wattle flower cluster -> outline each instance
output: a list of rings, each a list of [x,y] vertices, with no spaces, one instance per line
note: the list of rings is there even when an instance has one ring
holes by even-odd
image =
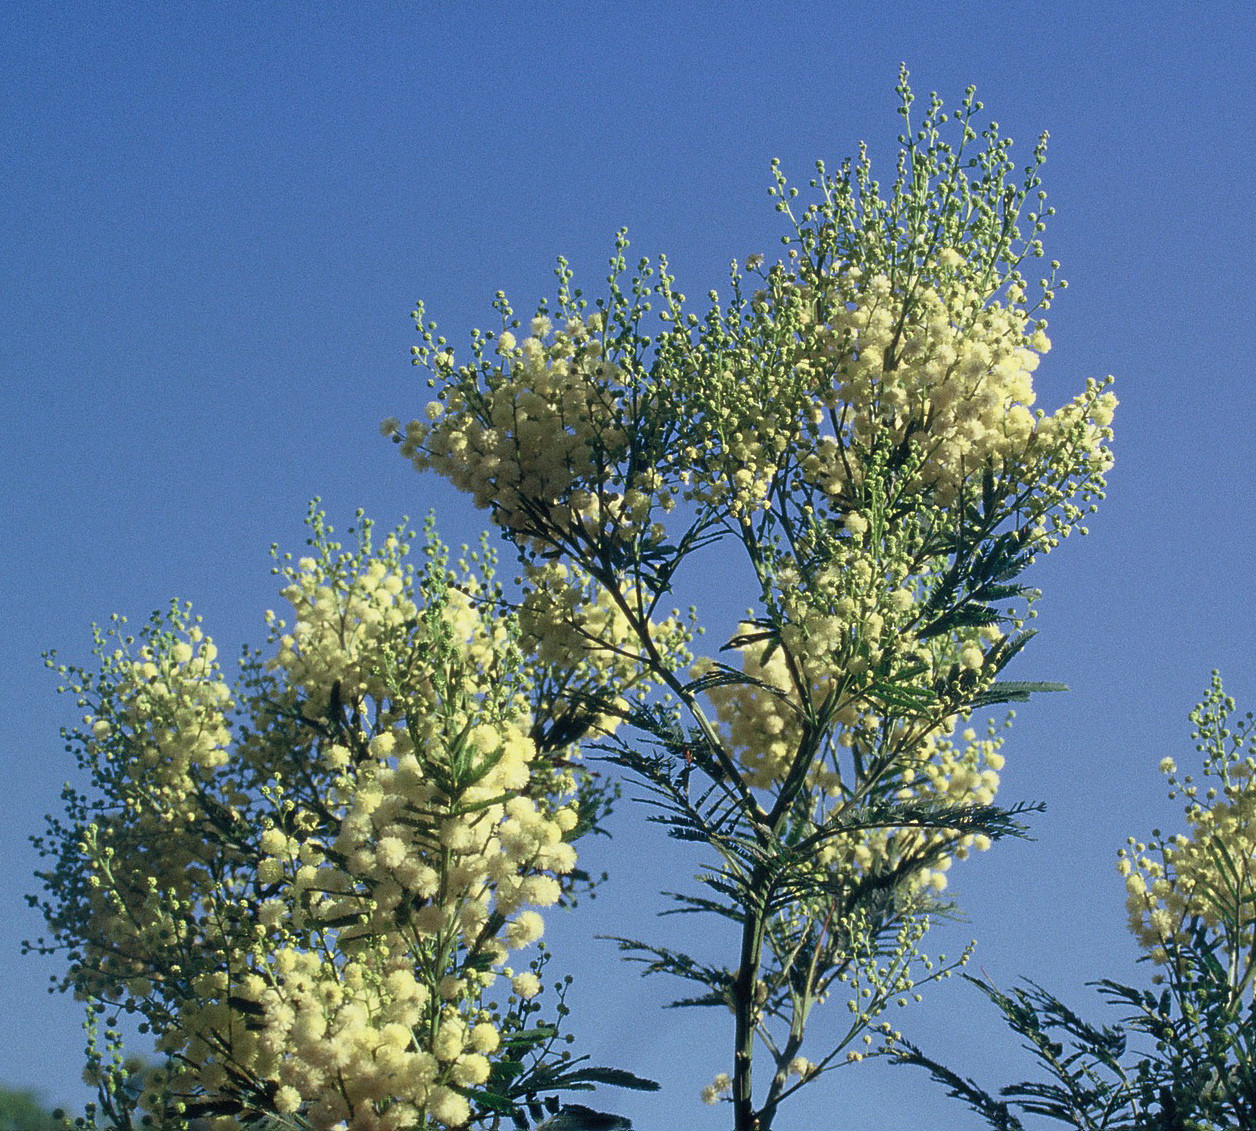
[[[956,740],[957,719],[946,719],[944,725],[898,723],[888,739],[878,734],[883,721],[870,711],[857,689],[841,697],[839,681],[829,676],[810,685],[810,708],[813,712],[828,699],[834,702],[830,737],[811,762],[806,781],[819,800],[813,820],[820,825],[832,809],[851,799],[853,781],[843,764],[852,748],[860,748],[866,761],[879,746],[895,750],[894,762],[884,770],[888,779],[897,783],[895,798],[901,802],[934,801],[963,806],[993,804],[1005,758],[999,751],[1004,739],[992,732],[983,738],[966,726]],[[737,757],[748,785],[765,790],[777,788],[797,757],[804,729],[800,697],[785,650],[758,645],[741,648],[746,683],[729,682],[710,688],[706,694],[714,706],[722,738]],[[855,836],[830,839],[816,854],[817,863],[838,873],[865,874],[891,869],[906,859],[929,860],[929,864],[914,870],[911,886],[942,892],[953,857],[964,859],[972,849],[986,850],[992,841],[981,834],[957,838],[950,830],[910,829],[867,830]],[[695,678],[710,670],[708,661],[694,664]],[[946,843],[954,848],[939,858],[934,849]]]
[[[1133,841],[1120,854],[1118,869],[1125,878],[1130,930],[1156,963],[1168,963],[1172,951],[1189,940],[1192,922],[1199,921],[1232,937],[1231,942],[1246,951],[1252,946],[1256,924],[1256,758],[1250,757],[1206,768],[1218,778],[1218,788],[1206,790],[1203,800],[1189,777],[1179,781],[1172,760],[1164,759],[1162,768],[1170,778],[1172,794],[1185,793],[1188,830],[1151,846]]]
[[[1050,344],[1041,326],[1028,315],[1019,283],[1008,286],[1005,303],[994,299],[955,250],[947,249],[908,288],[856,269],[772,277],[770,292],[759,292],[748,316],[731,311],[716,340],[677,350],[685,359],[666,379],[687,423],[670,465],[679,470],[683,498],[742,517],[781,506],[781,492],[813,487],[837,521],[864,508],[869,487],[892,463],[904,489],[931,506],[947,508],[965,493],[980,495],[984,475],[993,470],[998,499],[1009,499],[1031,489],[1044,513],[1060,505],[1075,520],[1068,499],[1095,493],[1112,461],[1107,444],[1116,401],[1104,382],[1089,380],[1083,393],[1051,415],[1036,408],[1032,375]]]
[[[105,649],[105,637],[96,635],[103,669],[96,682],[73,687],[97,713],[84,717],[79,739],[87,748],[113,753],[105,770],[112,797],[126,819],[93,822],[81,828],[81,842],[62,847],[62,862],[82,850],[100,863],[73,903],[74,929],[87,937],[111,940],[71,971],[77,991],[84,996],[113,996],[133,986],[146,993],[163,962],[187,943],[189,935],[179,907],[213,900],[209,869],[212,852],[203,839],[202,790],[216,790],[232,739],[227,717],[236,704],[216,661],[217,648],[183,607],[170,611],[171,630],[156,634],[133,656],[124,648]],[[239,800],[230,788],[222,795],[229,806]]]
[[[555,706],[579,709],[582,704],[598,703],[606,709],[595,711],[590,725],[604,733],[615,731],[631,699],[641,700],[653,685],[645,676],[648,666],[641,639],[624,609],[580,568],[549,561],[525,567],[525,592],[518,612],[522,645],[548,669],[571,673],[565,686],[559,690]],[[664,620],[653,622],[640,608],[640,593],[629,587],[622,596],[660,654],[677,665],[688,661],[691,633],[675,609]]]
[[[547,316],[538,315],[522,343],[508,330],[497,336],[498,364],[481,363],[455,367],[449,353],[439,354],[435,362],[444,382],[441,399],[428,405],[428,421],[412,420],[403,430],[397,420],[384,421],[383,432],[399,440],[401,452],[418,469],[434,469],[470,495],[477,506],[492,510],[498,525],[524,538],[574,530],[607,531],[640,518],[641,493],[598,490],[608,470],[627,452],[632,422],[622,398],[623,377],[616,363],[603,355],[601,315],[569,318],[563,328],[555,329]]]
[[[176,1090],[185,1084],[213,1093],[231,1094],[233,1074],[245,1068],[253,1078],[266,1082],[267,1105],[280,1115],[299,1113],[314,1127],[361,1126],[391,1131],[423,1124],[429,1118],[447,1126],[462,1126],[470,1116],[470,1105],[459,1089],[484,1084],[490,1071],[489,1055],[498,1049],[501,1037],[494,1022],[433,999],[430,988],[415,974],[405,953],[390,955],[386,946],[376,945],[346,962],[305,949],[283,948],[268,956],[255,972],[232,981],[223,971],[201,977],[196,988],[204,1004],[186,1008],[180,1022],[190,1037],[184,1044],[168,1038],[165,1050],[188,1058],[192,1065],[166,1082]],[[432,1031],[434,1018],[439,1027],[431,1040],[415,1037]],[[224,1057],[224,1032],[230,1054]]]
[[[134,660],[120,653],[114,655],[117,701],[113,721],[93,720],[92,737],[106,740],[116,726],[134,747],[139,762],[146,768],[150,789],[171,799],[188,790],[190,781],[225,764],[231,736],[226,717],[234,706],[232,694],[216,662],[217,650],[198,625],[189,626],[184,640],[168,642],[168,649],[142,648]]]
[[[408,588],[408,578],[399,567],[397,539],[390,537],[379,557],[369,563],[357,577],[339,577],[334,565],[307,557],[300,560],[296,568],[284,567],[288,583],[280,593],[292,606],[297,617],[290,631],[280,634],[273,666],[286,672],[291,687],[312,701],[328,695],[335,684],[344,703],[366,695],[381,699],[387,695],[387,681],[379,666],[380,650],[389,648],[417,616],[417,607]]]
[[[1005,759],[1001,751],[1003,739],[991,726],[985,737],[979,737],[975,730],[967,726],[957,735],[928,734],[920,743],[916,760],[906,759],[897,796],[900,801],[937,801],[966,806],[988,806],[994,803]],[[954,859],[965,860],[972,850],[986,851],[992,843],[988,836],[978,833],[956,837],[948,830],[907,828],[872,837],[854,850],[853,859],[858,868],[866,871],[885,867],[906,859],[929,859],[929,864],[913,873],[911,886],[939,892],[947,887],[947,874]],[[939,856],[936,851],[945,844],[951,846],[948,852]]]
[[[821,304],[825,321],[807,337],[819,347],[809,358],[809,371],[819,379],[814,390],[826,418],[837,421],[837,433],[818,436],[814,453],[804,461],[804,473],[838,502],[858,497],[867,465],[863,459],[841,459],[841,452],[892,451],[907,443],[916,454],[911,483],[915,490],[928,490],[936,503],[949,506],[979,471],[993,465],[1012,487],[1034,482],[1042,455],[1055,452],[1061,439],[1068,436],[1075,450],[1071,458],[1086,461],[1101,474],[1112,462],[1104,447],[1116,400],[1095,381],[1070,405],[1050,416],[1032,410],[1035,400],[1032,375],[1051,343],[1020,306],[1024,291],[1013,285],[1006,305],[990,299],[986,289],[967,278],[961,253],[947,248],[931,273],[937,282],[904,292],[883,275],[864,276],[855,268],[832,280],[832,292]]]

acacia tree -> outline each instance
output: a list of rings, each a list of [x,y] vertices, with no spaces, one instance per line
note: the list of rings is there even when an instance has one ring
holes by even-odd
[[[735,1131],[768,1131],[781,1101],[832,1068],[863,1056],[886,1005],[941,973],[917,952],[952,861],[1017,830],[1016,812],[993,806],[1002,758],[995,729],[980,737],[965,721],[974,710],[1026,696],[1036,686],[997,678],[1026,642],[1034,592],[1018,580],[1028,565],[1075,529],[1101,495],[1115,398],[1096,380],[1053,415],[1035,409],[1031,373],[1049,345],[1042,316],[1054,295],[1055,263],[1030,299],[1024,264],[1041,258],[1045,208],[1037,174],[1046,138],[1016,184],[1008,144],[991,124],[978,139],[972,90],[952,121],[936,98],[915,127],[905,73],[900,84],[904,130],[894,185],[884,198],[866,157],[813,179],[814,202],[802,209],[778,168],[772,192],[788,224],[781,261],[733,263],[730,297],[692,311],[662,261],[641,260],[627,283],[627,240],[621,232],[605,296],[589,305],[560,259],[557,304],[543,302],[525,327],[499,292],[500,331],[473,335],[470,360],[460,361],[419,305],[415,354],[436,393],[424,420],[383,425],[418,470],[434,470],[470,494],[517,550],[523,573],[520,615],[546,646],[579,655],[602,672],[599,692],[571,697],[571,710],[620,718],[633,728],[601,748],[646,785],[672,835],[710,850],[705,893],[676,893],[679,911],[723,917],[738,935],[728,966],[705,964],[680,951],[624,938],[620,944],[648,967],[698,984],[678,1005],[728,1005],[735,1016],[728,1061],[704,1097],[732,1101]],[[662,613],[691,570],[707,570],[715,546],[749,564],[751,613],[719,636],[741,665],[713,657],[676,662],[677,615]],[[834,1045],[801,1055],[812,1008],[834,994],[849,997],[851,1025]],[[665,694],[634,707],[616,699],[618,672],[645,673]],[[756,1043],[768,1054],[767,1071],[756,1077]]]
[[[1126,884],[1130,928],[1154,973],[1151,989],[1103,979],[1091,984],[1123,1014],[1113,1025],[1091,1023],[1045,989],[1032,983],[1003,992],[991,983],[976,981],[1037,1060],[1046,1077],[1004,1087],[997,1098],[905,1041],[897,1058],[923,1067],[1000,1131],[1022,1131],[1019,1112],[1041,1115],[1082,1131],[1223,1131],[1256,1125],[1256,720],[1251,711],[1240,717],[1215,672],[1209,691],[1190,715],[1203,778],[1180,774],[1173,758],[1162,759],[1171,798],[1183,800],[1186,831],[1167,836],[1156,829],[1147,843],[1130,837],[1117,862]]]
[[[497,612],[491,555],[453,565],[431,530],[417,572],[407,561],[412,539],[403,528],[373,547],[370,522],[360,521],[355,547],[342,548],[315,509],[308,556],[276,560],[292,621],[271,615],[268,654],[245,652],[240,686],[228,687],[200,622],[179,604],[132,637],[121,618],[95,639],[99,670],[56,667],[87,714],[69,740],[94,789],[65,791],[66,812],[36,844],[51,862],[41,903],[52,934],[36,948],[69,959],[63,983],[89,1002],[89,1023],[135,1013],[169,1063],[142,1075],[93,1042],[88,1071],[100,1083],[104,1125],[131,1126],[137,1083],[149,1118],[179,1128],[190,1117],[370,1131],[495,1124],[554,1092],[599,1082],[650,1087],[633,1076],[574,1061],[559,1037],[565,987],[546,1008],[540,995],[544,953],[514,970],[508,957],[542,935],[540,908],[568,900],[584,885],[573,844],[605,815],[606,790],[573,763],[570,736],[546,713],[555,686],[580,685],[581,665],[544,667],[525,659],[516,621]]]
[[[500,330],[473,334],[470,359],[460,362],[419,306],[416,356],[437,392],[424,421],[384,423],[405,456],[467,491],[519,554],[521,583],[507,595],[477,563],[451,570],[434,542],[415,576],[404,569],[405,538],[343,552],[315,522],[312,557],[280,564],[296,623],[273,622],[269,656],[248,656],[241,690],[226,688],[202,630],[178,608],[134,641],[99,639],[100,673],[61,669],[89,713],[74,740],[96,792],[67,794],[68,811],[46,837],[48,948],[69,951],[68,984],[98,1007],[140,1012],[172,1062],[148,1080],[146,1106],[160,1114],[365,1130],[525,1122],[530,1103],[563,1087],[639,1080],[561,1058],[555,1025],[534,1018],[537,971],[513,972],[513,996],[492,996],[511,951],[538,937],[539,915],[578,882],[571,842],[605,810],[606,792],[574,762],[579,740],[644,783],[672,835],[705,853],[704,890],[674,894],[675,911],[718,917],[730,930],[728,962],[714,965],[656,943],[621,938],[628,956],[697,985],[679,1004],[732,1009],[728,1050],[703,1098],[729,1102],[735,1131],[769,1131],[783,1100],[835,1069],[892,1046],[884,1009],[950,970],[919,950],[954,861],[1018,831],[1020,807],[996,807],[1001,732],[973,728],[970,714],[1048,686],[998,679],[1028,639],[1034,593],[1021,573],[1079,525],[1102,493],[1114,397],[1095,380],[1052,415],[1034,408],[1032,373],[1042,352],[1056,265],[1031,290],[1026,265],[1042,258],[1041,143],[1019,182],[996,126],[977,133],[972,91],[952,120],[935,97],[919,126],[902,76],[903,144],[892,188],[884,198],[866,157],[814,178],[808,207],[774,166],[773,196],[787,224],[780,261],[733,264],[730,295],[692,311],[662,261],[641,260],[630,281],[622,232],[604,296],[590,305],[560,259],[557,296],[524,325],[499,294]],[[739,554],[750,578],[745,619],[720,627],[668,607],[709,571]],[[815,1007],[844,997],[850,1024],[818,1049],[807,1027]],[[724,651],[695,657],[695,641],[708,627]],[[579,1127],[585,1109],[567,1109],[553,1126]]]

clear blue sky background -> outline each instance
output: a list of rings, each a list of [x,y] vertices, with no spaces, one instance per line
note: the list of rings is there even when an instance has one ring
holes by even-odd
[[[1051,314],[1054,349],[1039,372],[1040,403],[1053,408],[1091,376],[1118,376],[1117,465],[1091,537],[1069,542],[1038,568],[1042,627],[1016,674],[1067,682],[1073,690],[1024,707],[1009,745],[1004,797],[1046,801],[1034,843],[1004,845],[952,874],[970,922],[944,934],[947,950],[976,935],[979,965],[1004,984],[1024,974],[1075,996],[1088,977],[1137,977],[1113,860],[1124,836],[1174,821],[1155,766],[1163,755],[1189,756],[1187,712],[1218,665],[1239,697],[1256,704],[1252,632],[1253,405],[1256,20],[1250,3],[875,3],[271,3],[9,3],[0,22],[0,467],[3,816],[0,826],[0,1082],[40,1087],[49,1101],[80,1104],[78,1007],[43,991],[52,964],[19,956],[19,941],[41,927],[21,901],[36,863],[27,841],[71,770],[56,733],[76,715],[39,662],[43,648],[86,660],[90,623],[118,610],[139,619],[176,596],[192,598],[227,656],[264,635],[260,618],[276,602],[267,545],[300,546],[305,505],[316,493],[341,527],[361,505],[386,525],[434,506],[449,541],[474,539],[483,518],[439,482],[415,476],[376,431],[383,416],[417,414],[427,394],[408,362],[411,302],[421,295],[454,342],[491,321],[490,296],[503,287],[523,311],[552,288],[551,266],[561,252],[595,292],[617,227],[629,225],[635,251],[669,253],[682,288],[694,296],[721,285],[729,258],[772,249],[780,230],[765,191],[773,155],[799,183],[819,156],[835,164],[865,138],[888,167],[895,149],[895,69],[905,59],[920,95],[936,88],[953,104],[971,82],[1025,158],[1041,128],[1053,133],[1045,183],[1060,213],[1046,239],[1071,283]],[[663,1098],[603,1095],[595,1102],[632,1115],[640,1131],[724,1126],[726,1117],[696,1104],[697,1088],[726,1066],[727,1019],[654,1012],[670,987],[643,982],[594,941],[583,913],[549,932],[577,974],[575,1027],[596,1057],[664,1080]],[[815,1087],[780,1126],[887,1130],[978,1126],[977,1120],[907,1070],[862,1066]],[[650,933],[657,889],[684,883],[697,861],[656,851],[627,807],[597,861],[616,876],[590,911],[596,931]],[[974,990],[954,982],[896,1022],[990,1086],[1011,1081],[1021,1062]]]

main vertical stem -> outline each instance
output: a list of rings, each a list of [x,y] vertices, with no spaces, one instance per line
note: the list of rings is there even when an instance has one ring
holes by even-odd
[[[760,908],[743,906],[744,915],[741,948],[740,964],[734,984],[735,1018],[735,1042],[733,1092],[735,1131],[769,1131],[761,1126],[754,1109],[752,1097],[752,1066],[755,1036],[757,979],[764,933],[764,912]]]

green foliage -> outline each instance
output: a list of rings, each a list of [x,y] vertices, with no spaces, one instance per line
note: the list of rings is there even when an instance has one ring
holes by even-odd
[[[57,1115],[43,1106],[37,1094],[33,1090],[6,1088],[0,1088],[0,1131],[63,1131],[64,1123]]]
[[[1222,969],[1207,952],[1210,941],[1201,939],[1202,948],[1189,945],[1179,956],[1194,972],[1184,981],[1173,975],[1160,993],[1105,980],[1095,983],[1108,1003],[1126,1010],[1115,1023],[1097,1027],[1045,990],[1031,983],[1005,994],[987,983],[971,979],[994,1003],[1043,1069],[1046,1078],[1003,1087],[997,1099],[902,1039],[897,1060],[923,1067],[955,1097],[964,1101],[997,1131],[1022,1131],[1023,1125],[1012,1111],[1047,1117],[1067,1126],[1090,1131],[1222,1131],[1256,1125],[1256,1019],[1251,1002],[1235,1002]]]

